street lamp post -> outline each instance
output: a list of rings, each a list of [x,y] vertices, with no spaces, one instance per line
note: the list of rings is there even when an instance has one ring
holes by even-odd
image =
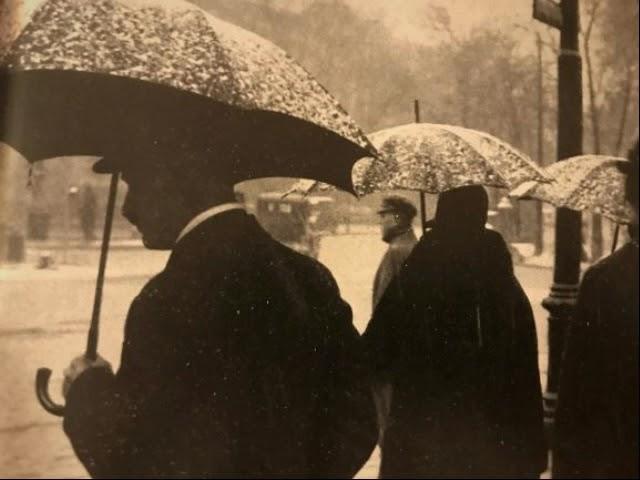
[[[544,394],[545,416],[545,424],[551,434],[556,405],[562,357],[567,329],[576,302],[580,275],[581,243],[581,213],[564,208],[558,208],[556,216],[554,272],[553,283],[549,296],[543,301],[543,305],[549,312],[547,386]],[[561,0],[559,7],[561,11],[560,50],[558,61],[558,112],[557,157],[559,161],[582,153],[582,102],[581,61],[578,42],[579,28],[579,11],[578,0]]]

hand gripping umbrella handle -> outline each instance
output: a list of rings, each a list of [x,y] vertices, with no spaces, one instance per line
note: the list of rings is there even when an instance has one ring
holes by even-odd
[[[85,356],[88,360],[95,360],[97,357],[97,346],[98,340],[100,311],[105,271],[112,225],[115,208],[115,204],[119,174],[116,173],[112,175],[111,180],[105,222],[98,274],[91,323],[89,331]],[[48,412],[56,416],[64,416],[65,407],[54,402],[51,398],[48,392],[49,381],[52,373],[50,369],[46,368],[41,368],[37,370],[35,386],[37,398],[43,408]]]

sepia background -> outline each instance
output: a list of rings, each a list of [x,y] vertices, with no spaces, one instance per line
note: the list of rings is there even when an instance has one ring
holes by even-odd
[[[454,124],[484,130],[514,145],[545,166],[556,158],[557,75],[558,33],[531,19],[531,0],[199,0],[193,2],[219,17],[260,34],[281,46],[316,77],[367,132],[413,121],[413,101],[419,99],[423,121]],[[30,166],[14,150],[0,144],[0,405],[0,477],[80,477],[86,474],[72,452],[59,420],[48,415],[37,403],[33,390],[35,370],[44,365],[54,370],[53,391],[58,393],[63,367],[83,349],[91,311],[108,180],[91,173],[87,158],[62,158]],[[582,0],[581,7],[584,102],[584,152],[624,155],[638,132],[638,5],[636,0]],[[343,192],[321,193],[330,208],[310,210],[305,220],[313,234],[315,254],[335,275],[344,298],[352,305],[356,327],[363,332],[369,319],[373,276],[386,246],[380,239],[375,211],[382,195],[377,194],[358,200]],[[506,191],[492,190],[490,223],[510,241],[518,277],[532,302],[537,324],[542,382],[546,371],[546,312],[540,305],[552,282],[554,210],[538,203],[507,201]],[[124,319],[130,302],[148,278],[162,269],[168,253],[145,251],[136,231],[120,216],[116,217],[104,296],[99,353],[118,366]],[[609,253],[614,225],[597,216],[583,215],[583,266]],[[268,179],[243,183],[236,188],[249,211],[256,211],[262,193],[287,191],[292,179]],[[29,0],[0,0],[0,55],[18,16],[29,11]],[[94,238],[85,238],[80,215],[87,202],[84,192],[90,187],[96,193]],[[376,450],[360,476],[376,476],[378,456]],[[437,197],[428,195],[427,211],[432,214]],[[402,193],[418,204],[418,194]],[[118,203],[122,202],[125,187],[122,183]]]

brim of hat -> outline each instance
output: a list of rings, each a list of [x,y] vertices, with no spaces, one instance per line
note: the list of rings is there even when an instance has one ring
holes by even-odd
[[[93,172],[100,174],[110,174],[119,172],[121,169],[121,167],[111,160],[106,158],[102,158],[93,164],[92,168]]]

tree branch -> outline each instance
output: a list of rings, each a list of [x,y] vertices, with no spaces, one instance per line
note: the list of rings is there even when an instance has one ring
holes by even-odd
[[[546,31],[548,41],[547,39],[546,43],[543,39],[543,45],[547,45],[552,51],[556,56],[558,56],[560,52],[559,46],[558,42],[556,38],[554,38],[554,33],[551,29],[547,28]]]
[[[625,132],[630,100],[633,87],[634,70],[631,64],[627,64],[624,95],[622,101],[622,109],[620,121],[618,128],[618,133],[614,149],[616,157],[620,155],[624,137],[624,130]]]
[[[588,23],[587,28],[584,35],[585,39],[585,42],[588,42],[591,36],[596,17],[596,15],[600,5],[600,0],[593,0],[592,7],[589,12],[589,19]]]
[[[439,5],[430,5],[428,14],[430,26],[437,31],[446,33],[450,39],[456,46],[460,46],[461,42],[457,36],[453,31],[451,27],[450,17],[447,8]]]
[[[538,30],[529,27],[518,23],[513,24],[514,29],[522,30],[529,33],[534,34],[540,35],[541,39],[541,44],[546,47],[551,51],[557,56],[559,54],[559,50],[556,39],[553,38],[553,32],[549,28],[545,28],[547,35],[547,40],[543,39]]]
[[[597,12],[600,4],[600,0],[594,0],[592,7],[589,12],[589,18],[587,27],[583,36],[583,46],[585,58],[587,74],[587,79],[589,96],[590,118],[591,121],[594,153],[600,154],[600,136],[599,109],[596,103],[596,94],[594,82],[594,75],[590,47],[590,43]]]

